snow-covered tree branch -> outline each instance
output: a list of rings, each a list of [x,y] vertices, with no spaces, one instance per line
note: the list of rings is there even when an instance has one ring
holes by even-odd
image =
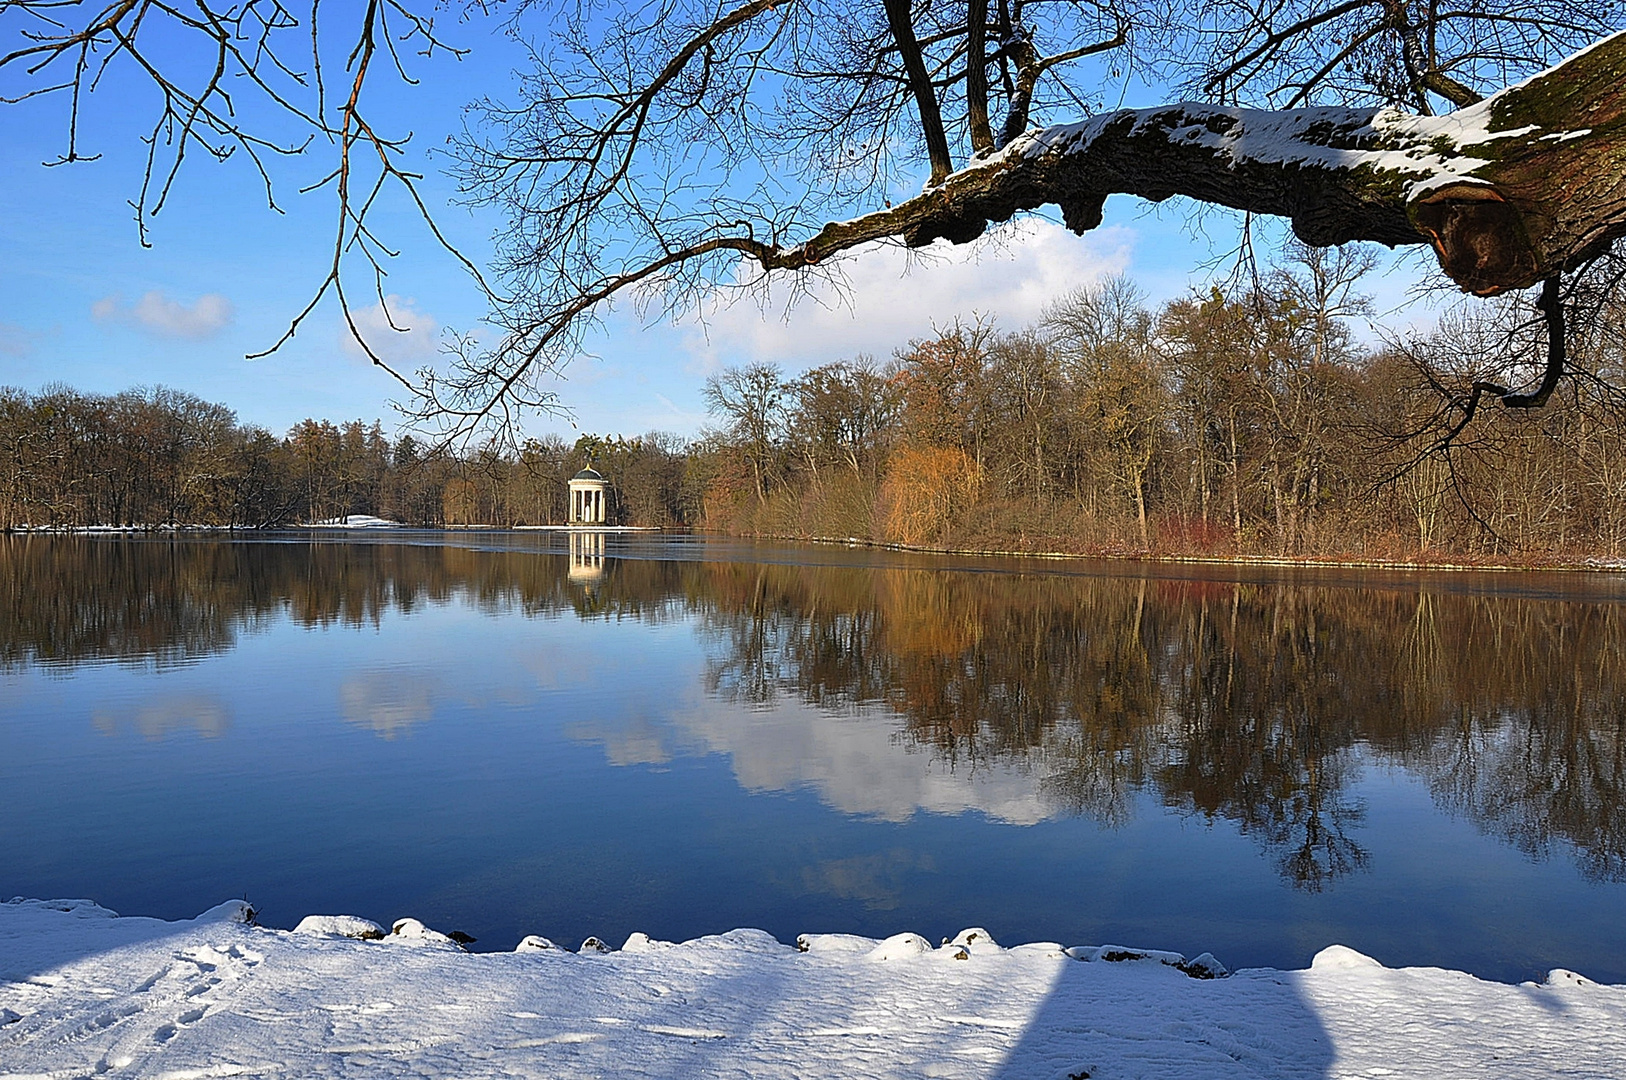
[[[917,247],[941,238],[960,244],[980,236],[988,225],[1052,203],[1060,207],[1067,226],[1080,233],[1100,225],[1105,197],[1123,192],[1158,202],[1176,194],[1245,211],[1288,217],[1300,239],[1317,247],[1362,240],[1391,245],[1430,243],[1446,273],[1466,290],[1482,295],[1529,287],[1598,254],[1626,231],[1626,35],[1616,35],[1543,74],[1450,115],[1426,118],[1393,110],[1334,107],[1271,111],[1190,104],[1106,113],[1084,122],[1041,129],[1016,139],[1001,152],[945,178],[908,202],[824,228],[792,248],[748,240],[737,246],[768,270],[805,268],[860,244],[895,237]]]
[[[754,0],[736,7],[690,9],[673,0],[656,22],[618,11],[598,39],[579,23],[540,62],[517,107],[486,109],[484,125],[460,144],[462,174],[470,192],[503,208],[511,222],[503,269],[519,302],[499,313],[505,340],[430,386],[432,410],[473,422],[502,394],[569,359],[604,304],[628,297],[670,312],[703,302],[715,289],[838,271],[841,257],[876,243],[970,242],[999,221],[1056,206],[1074,232],[1098,226],[1107,195],[1124,193],[1159,202],[1172,196],[1290,219],[1297,236],[1318,247],[1357,240],[1432,245],[1447,276],[1481,296],[1530,287],[1587,262],[1626,231],[1626,144],[1621,135],[1626,36],[1608,36],[1608,13],[1586,9],[1458,12],[1416,10],[1395,0],[1287,7],[1254,28],[1224,4],[1199,4],[1190,12],[1122,5],[826,5],[803,0]],[[1076,62],[1091,57],[1110,75],[1157,60],[1211,100],[1144,109],[1099,110],[1103,70],[1077,77]],[[1179,27],[1207,20],[1226,50],[1201,62],[1173,61],[1202,37]],[[1306,40],[1337,30],[1360,47],[1328,50],[1308,69]],[[1485,78],[1524,79],[1484,97]]]
[[[1549,282],[1588,263],[1626,231],[1626,152],[1621,121],[1626,52],[1616,0],[1478,0],[1456,7],[1420,0],[916,0],[519,0],[468,7],[498,14],[535,52],[512,97],[475,103],[469,127],[451,142],[452,168],[470,201],[495,208],[503,218],[491,286],[464,260],[492,303],[495,333],[460,337],[450,361],[409,376],[419,414],[456,432],[553,400],[547,377],[585,350],[587,332],[611,305],[628,300],[663,314],[692,310],[720,289],[839,273],[841,257],[877,243],[967,242],[1013,216],[1056,207],[1075,232],[1095,227],[1114,192],[1160,201],[1173,196],[1285,218],[1306,243],[1431,244],[1445,273],[1470,293],[1489,295]],[[315,17],[274,3],[180,15],[150,1],[0,0],[0,94],[13,101],[53,94],[65,103],[66,161],[79,160],[79,119],[107,64],[130,63],[162,92],[152,143],[171,156],[148,166],[138,217],[160,205],[189,144],[222,159],[236,146],[256,163],[305,151],[298,137],[271,142],[240,122],[225,91],[228,76],[259,92],[316,145],[336,145],[339,165],[319,185],[340,203],[333,258],[316,296],[343,292],[348,256],[376,288],[392,249],[365,224],[380,185],[395,181],[434,222],[393,142],[374,133],[356,105],[375,49],[408,41],[427,52],[445,48],[411,0],[379,0],[323,34],[354,41],[342,104],[324,95]],[[215,61],[197,89],[170,76],[137,35],[150,8]],[[1148,109],[1110,109],[1132,83],[1192,100]],[[1543,284],[1543,317],[1562,343],[1561,287]],[[369,154],[382,163],[362,186],[351,167]],[[309,72],[288,65],[296,42],[309,49]],[[1547,375],[1564,370],[1560,348]]]

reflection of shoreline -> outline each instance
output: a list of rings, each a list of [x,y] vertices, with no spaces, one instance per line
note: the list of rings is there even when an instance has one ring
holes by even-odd
[[[232,649],[239,634],[278,624],[377,628],[386,616],[455,601],[481,613],[695,627],[709,657],[691,702],[655,702],[648,731],[601,735],[613,760],[653,760],[689,744],[732,756],[739,782],[754,790],[816,789],[829,806],[883,820],[975,809],[998,821],[1029,822],[1064,813],[1119,822],[1140,790],[1187,814],[1234,823],[1307,887],[1362,865],[1351,839],[1362,808],[1347,795],[1351,748],[1366,745],[1374,762],[1401,767],[1428,783],[1438,803],[1537,858],[1554,843],[1572,845],[1587,876],[1626,880],[1626,608],[1612,591],[1550,590],[1558,575],[1476,582],[1324,575],[1042,573],[1035,562],[976,573],[892,565],[809,564],[796,549],[761,550],[745,561],[629,558],[585,535],[577,567],[564,540],[546,552],[425,543],[230,543],[0,538],[0,669],[114,660],[164,667]],[[468,679],[459,673],[438,685],[357,683],[340,696],[348,720],[388,738],[413,730]],[[107,728],[225,730],[208,712],[160,713],[105,719]],[[600,571],[587,588],[570,573]]]
[[[740,539],[777,541],[793,544],[835,545],[839,547],[914,554],[995,559],[1032,559],[1062,562],[1099,561],[1126,565],[1216,567],[1304,570],[1370,570],[1412,573],[1439,571],[1446,574],[1543,572],[1619,574],[1626,571],[1626,558],[1606,556],[1567,557],[1554,553],[1529,552],[1523,561],[1510,561],[1504,556],[1476,561],[1459,553],[1441,561],[1315,556],[1250,555],[1242,554],[1215,555],[1203,552],[1135,551],[1111,545],[1087,550],[949,548],[856,537],[840,537],[786,533],[721,533],[716,534]]]

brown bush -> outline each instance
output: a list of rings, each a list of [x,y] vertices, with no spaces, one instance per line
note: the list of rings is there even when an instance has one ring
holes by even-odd
[[[907,446],[894,453],[880,491],[881,521],[885,539],[912,545],[929,543],[978,503],[982,482],[982,471],[974,460],[957,448],[934,446]]]

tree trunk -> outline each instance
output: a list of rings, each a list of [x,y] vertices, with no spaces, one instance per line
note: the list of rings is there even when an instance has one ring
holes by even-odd
[[[1233,533],[1236,546],[1241,547],[1243,530],[1240,500],[1240,482],[1237,423],[1234,411],[1229,416],[1229,451],[1231,470],[1231,484],[1233,524]]]
[[[1150,549],[1144,479],[1145,474],[1143,469],[1135,475],[1134,487],[1138,524],[1142,548],[1146,551]]]

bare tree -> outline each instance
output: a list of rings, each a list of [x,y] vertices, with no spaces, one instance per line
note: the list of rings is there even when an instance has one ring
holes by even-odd
[[[856,481],[875,468],[886,430],[896,422],[901,404],[896,386],[890,381],[872,357],[861,356],[852,361],[839,361],[812,369],[788,386],[795,405],[789,424],[802,457],[816,484],[826,463],[845,467]]]
[[[468,197],[503,212],[491,336],[463,340],[448,366],[410,378],[421,415],[465,431],[518,405],[548,405],[542,377],[572,359],[609,302],[628,299],[660,313],[692,308],[723,290],[791,275],[793,286],[838,270],[842,256],[875,243],[966,243],[1013,216],[1053,206],[1077,233],[1096,227],[1113,192],[1160,201],[1175,195],[1290,220],[1297,237],[1318,248],[1358,240],[1432,247],[1445,273],[1464,289],[1484,296],[1541,286],[1540,308],[1551,348],[1533,392],[1489,384],[1475,391],[1521,407],[1544,403],[1566,369],[1562,275],[1601,255],[1626,228],[1626,44],[1611,0],[1479,0],[1453,8],[1419,0],[1289,0],[1262,7],[1246,0],[879,0],[663,0],[631,7],[619,0],[517,0],[505,9],[520,36],[543,35],[513,102],[484,101],[453,155]],[[17,97],[57,91],[71,100],[67,160],[76,158],[79,107],[107,63],[126,60],[158,86],[164,103],[152,134],[155,209],[188,148],[261,159],[305,147],[254,136],[235,118],[228,87],[251,88],[339,152],[331,183],[340,208],[333,263],[323,284],[347,304],[340,263],[351,252],[379,271],[384,245],[365,223],[381,185],[396,181],[416,200],[415,178],[398,166],[400,145],[368,124],[361,106],[370,71],[409,48],[442,48],[432,23],[401,0],[367,0],[345,62],[346,91],[328,102],[315,44],[305,66],[290,59],[291,42],[317,40],[318,0],[306,20],[276,0],[184,8],[152,0],[0,0],[14,48],[0,56],[0,71],[28,71]],[[139,43],[164,21],[210,50],[213,74],[188,89]],[[1133,71],[1178,82],[1201,102],[1103,111]],[[365,184],[356,172],[361,154],[377,159]]]
[[[1078,390],[1077,401],[1090,458],[1106,470],[1113,485],[1133,503],[1142,548],[1150,548],[1148,521],[1148,482],[1155,458],[1171,425],[1169,391],[1155,357],[1153,315],[1144,308],[1144,294],[1124,277],[1113,277],[1069,295],[1045,313],[1044,326],[1055,347],[1066,357]]]
[[[317,276],[312,297],[262,356],[290,340],[325,297],[334,296],[352,337],[369,357],[415,392],[419,385],[384,362],[357,325],[353,304],[373,292],[390,328],[398,332],[383,285],[394,247],[373,225],[374,209],[395,191],[415,210],[436,241],[455,258],[495,303],[482,272],[444,236],[420,188],[423,177],[405,163],[410,133],[394,134],[374,126],[371,89],[381,78],[413,83],[409,63],[438,54],[463,55],[443,40],[432,16],[410,0],[365,0],[326,22],[323,0],[303,5],[267,0],[0,0],[0,104],[14,105],[36,98],[63,102],[63,148],[47,167],[91,161],[101,155],[86,147],[81,123],[104,79],[152,100],[150,124],[138,135],[146,149],[138,190],[130,202],[140,242],[146,247],[152,221],[169,203],[183,165],[199,156],[219,162],[246,159],[261,183],[268,208],[281,213],[279,192],[291,182],[278,162],[320,156],[319,172],[294,187],[332,193],[336,218],[328,263]],[[366,282],[357,294],[355,276]]]
[[[644,10],[594,4],[565,21],[514,106],[489,105],[480,128],[460,143],[461,172],[471,191],[510,217],[502,269],[518,302],[504,311],[504,342],[464,367],[454,407],[479,411],[492,391],[566,359],[602,303],[627,293],[663,311],[703,302],[717,290],[775,275],[824,273],[846,253],[873,243],[968,242],[1011,216],[1053,204],[1079,233],[1099,224],[1105,197],[1119,191],[1158,201],[1177,194],[1246,211],[1286,216],[1303,242],[1320,247],[1359,239],[1433,246],[1446,273],[1466,289],[1486,295],[1533,286],[1594,257],[1626,229],[1620,126],[1626,38],[1610,38],[1548,73],[1481,100],[1482,91],[1529,74],[1615,28],[1607,5],[1478,3],[1463,11],[1393,0],[1295,3],[1268,10],[1208,0],[1184,10],[1113,2],[824,3],[807,0],[749,0],[732,7],[671,0]],[[1094,112],[1120,73],[1135,63],[1182,75],[1213,103]],[[893,194],[925,179],[921,193],[894,203]]]
[[[727,435],[748,461],[758,502],[765,499],[774,481],[779,447],[784,421],[784,402],[787,389],[782,380],[782,373],[776,365],[759,363],[740,368],[730,368],[707,379],[703,391],[708,410],[724,420]]]

